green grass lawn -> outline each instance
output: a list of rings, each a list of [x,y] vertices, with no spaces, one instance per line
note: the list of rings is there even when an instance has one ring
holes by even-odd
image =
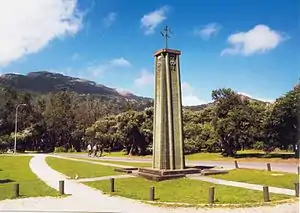
[[[0,156],[0,200],[9,199],[7,198],[12,198],[13,194],[13,186],[16,182],[20,184],[20,193],[21,197],[27,197],[48,196],[57,196],[58,192],[47,185],[43,182],[30,170],[29,166],[29,162],[32,157],[30,156]]]
[[[88,159],[84,158],[84,160],[92,161],[97,162],[103,163],[107,163],[119,165],[129,166],[136,167],[151,167],[152,165],[152,163],[145,163],[129,162],[118,161],[102,160],[90,158]],[[81,158],[75,158],[78,159],[83,159]]]
[[[140,177],[136,178],[116,179],[115,182],[115,192],[111,195],[118,195],[133,199],[144,200],[149,200],[149,190],[151,186],[155,186],[155,198],[161,202],[174,202],[192,204],[204,204],[208,203],[208,195],[209,187],[214,186],[215,188],[215,197],[216,203],[222,204],[226,203],[231,204],[237,204],[256,203],[263,202],[263,192],[233,187],[218,185],[213,184],[196,180],[184,179],[171,180],[158,182],[154,182]],[[86,184],[109,194],[110,181],[106,180],[105,181],[87,182]],[[272,201],[292,198],[290,196],[274,194],[269,194]]]
[[[294,158],[294,153],[282,151],[278,152],[273,152],[266,154],[265,152],[258,150],[245,150],[243,151],[238,151],[236,155],[236,157],[224,157],[219,153],[209,153],[203,152],[191,154],[185,156],[186,160],[201,160],[228,161],[232,161],[236,160],[243,161],[247,161],[252,160],[250,161],[273,162],[286,162],[297,163],[299,159]],[[109,157],[130,157],[121,151],[118,152],[104,153],[104,156]],[[153,156],[151,155],[148,155],[144,156],[129,156],[132,158],[150,158]],[[77,154],[81,154],[86,152],[81,152]]]
[[[243,161],[243,160],[247,161],[251,160],[252,161],[276,162],[288,162],[286,161],[298,163],[296,158],[294,158],[294,153],[282,151],[278,152],[273,152],[266,154],[265,152],[258,150],[245,150],[243,151],[238,151],[235,157],[224,157],[219,153],[206,153],[204,152],[187,155],[184,157],[188,160],[208,160],[225,161],[223,160],[230,161],[235,161],[233,160]]]
[[[58,171],[66,175],[71,178],[73,178],[77,175],[81,178],[93,177],[97,177],[122,174],[118,172],[113,171],[115,170],[113,169],[118,167],[102,166],[104,165],[93,164],[86,162],[80,162],[71,160],[61,159],[53,157],[47,157],[46,160],[49,166]]]
[[[224,160],[224,157],[219,153],[210,153],[200,152],[202,153],[197,153],[186,155],[185,154],[185,159],[188,160],[192,161],[195,160],[220,160],[218,161]],[[231,160],[234,158],[226,158],[225,159]]]
[[[229,173],[225,174],[212,175],[212,177],[221,179],[228,180],[243,182],[257,184],[271,186],[283,188],[294,189],[294,183],[299,181],[299,176],[296,174],[287,173],[279,172],[270,172],[261,170],[243,169],[237,169],[229,171]],[[284,175],[276,176],[276,175],[278,174],[282,174]]]

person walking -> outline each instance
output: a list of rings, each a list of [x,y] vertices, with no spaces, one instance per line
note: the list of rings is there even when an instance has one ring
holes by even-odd
[[[90,157],[92,153],[92,148],[91,144],[88,144],[87,149],[88,153],[88,157]]]
[[[93,147],[94,157],[98,156],[97,155],[97,147],[96,143]]]

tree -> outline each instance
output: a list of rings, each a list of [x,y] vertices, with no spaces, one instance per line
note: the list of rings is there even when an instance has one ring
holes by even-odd
[[[286,150],[289,145],[293,145],[295,151],[295,145],[299,143],[300,127],[299,129],[300,101],[300,85],[298,84],[290,91],[283,96],[277,99],[273,105],[270,109],[265,125],[266,144],[270,147],[274,148],[283,146]]]
[[[251,139],[251,135],[249,131],[251,127],[251,122],[250,124],[251,116],[250,109],[248,100],[244,100],[236,93],[233,90],[224,88],[225,89],[214,90],[212,93],[212,98],[216,101],[215,114],[215,118],[213,122],[214,127],[218,135],[222,148],[222,154],[226,156],[233,156],[236,152],[243,144],[247,144]]]

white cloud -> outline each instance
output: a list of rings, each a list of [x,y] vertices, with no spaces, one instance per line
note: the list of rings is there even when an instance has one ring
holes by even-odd
[[[1,29],[0,38],[0,66],[4,66],[28,54],[36,53],[44,48],[54,39],[76,34],[81,28],[83,14],[76,8],[77,4],[77,0],[10,0],[8,1],[0,1],[0,31]]]
[[[204,39],[208,39],[215,35],[220,31],[221,27],[218,23],[212,23],[205,25],[203,28],[197,29],[194,30],[194,34],[197,36],[199,36],[203,38]]]
[[[275,48],[282,42],[287,38],[281,33],[271,29],[267,26],[263,25],[257,25],[253,28],[246,32],[241,32],[233,34],[228,37],[228,42],[232,47],[225,49],[221,52],[221,55],[230,54],[232,55],[237,54],[241,54],[246,56],[251,55],[257,53],[262,53],[266,52]]]
[[[139,87],[144,86],[153,85],[154,81],[154,77],[153,73],[151,73],[145,69],[142,69],[140,75],[136,80],[135,78],[134,84]]]
[[[122,67],[127,67],[131,66],[131,63],[127,60],[122,57],[120,58],[113,59],[108,62],[104,63],[95,63],[87,67],[84,73],[87,73],[84,75],[93,78],[102,76],[105,72],[117,67],[119,68]]]
[[[110,65],[113,66],[122,67],[126,67],[131,66],[131,63],[127,60],[122,57],[120,58],[114,59],[110,61]]]
[[[103,20],[103,22],[106,27],[110,27],[115,21],[117,16],[117,13],[113,12],[110,12]]]
[[[133,93],[126,89],[121,88],[117,88],[116,91],[120,94],[124,96],[130,95],[134,94]]]
[[[181,84],[182,92],[182,104],[185,106],[190,106],[203,104],[208,103],[202,100],[196,95],[195,96],[195,92],[191,85],[186,82],[184,82]]]
[[[53,72],[61,73],[62,74],[80,78],[87,79],[94,81],[104,75],[104,73],[112,70],[115,68],[125,68],[131,65],[130,62],[123,58],[116,58],[118,59],[113,59],[109,61],[103,62],[93,62],[87,65],[85,68],[81,69],[74,69],[69,67],[61,70],[47,69],[52,71]]]
[[[147,35],[152,34],[154,33],[157,26],[165,20],[167,19],[166,13],[169,11],[169,6],[164,6],[160,8],[145,15],[141,18],[141,26],[144,30],[144,33]]]
[[[241,92],[237,92],[239,95],[246,96],[252,99],[260,100],[260,101],[273,103],[274,101],[275,100],[266,99],[257,97],[253,97],[253,96],[247,93]]]

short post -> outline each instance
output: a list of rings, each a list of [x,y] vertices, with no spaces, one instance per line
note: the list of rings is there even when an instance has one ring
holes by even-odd
[[[298,166],[298,175],[300,175],[300,166]]]
[[[269,202],[270,201],[269,190],[268,186],[263,186],[263,192],[264,202]]]
[[[239,168],[238,163],[236,160],[234,162],[236,170],[237,169]]]
[[[19,183],[15,183],[17,184],[14,184],[13,189],[13,196],[15,197],[19,197],[20,195],[20,190]]]
[[[298,197],[299,197],[299,183],[295,183],[295,196]]]
[[[110,178],[110,192],[114,192],[115,191],[114,182],[114,178]]]
[[[213,205],[212,204],[214,203],[214,199],[215,189],[214,187],[210,187],[209,190],[209,204]]]
[[[59,182],[59,191],[60,195],[64,195],[65,194],[64,187],[64,182],[65,181],[61,180]]]
[[[267,163],[267,171],[271,171],[271,167],[270,163]]]
[[[149,195],[149,199],[150,201],[154,201],[155,199],[155,187],[153,186],[150,187]]]

